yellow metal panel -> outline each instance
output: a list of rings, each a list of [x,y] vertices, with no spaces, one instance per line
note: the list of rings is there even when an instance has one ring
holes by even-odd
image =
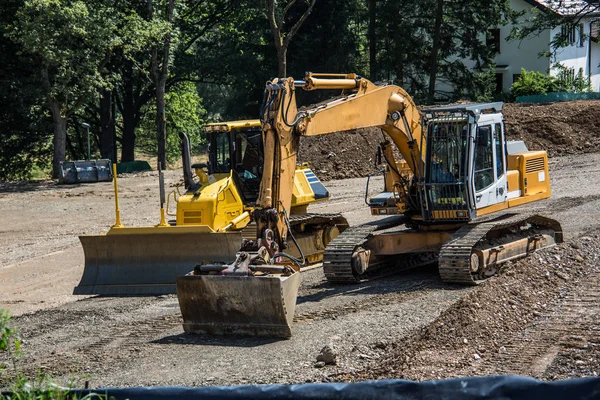
[[[433,210],[432,214],[435,220],[445,220],[452,219],[450,220],[463,219],[468,220],[469,212],[466,208],[465,210]]]
[[[230,176],[226,175],[221,175],[225,177],[212,184],[202,187],[199,195],[195,196],[191,193],[187,193],[179,198],[177,204],[177,218],[176,223],[181,226],[198,225],[204,225],[215,231],[221,230],[230,223],[244,211],[244,207],[239,194]]]
[[[480,216],[493,213],[499,211],[509,208],[509,202],[504,202],[485,207],[476,210],[477,217],[478,216]]]
[[[524,185],[525,189],[522,194],[525,196],[529,196],[541,193],[546,193],[550,196],[550,183],[548,169],[547,153],[544,151],[531,151],[523,154],[523,161],[521,173],[524,178]]]
[[[311,187],[305,174],[306,169],[296,169],[294,178],[294,182],[292,194],[292,207],[308,204],[315,201],[314,194]]]
[[[512,199],[508,201],[509,207],[513,207],[532,202],[548,198],[550,197],[550,193],[548,192],[542,192],[537,194],[524,196],[518,198]]]
[[[260,121],[258,119],[254,120],[244,120],[232,121],[217,123],[205,124],[205,132],[222,131],[230,131],[236,129],[248,128],[255,127],[260,127],[261,125]]]
[[[520,174],[518,170],[511,170],[507,171],[507,180],[508,192],[511,192],[517,190],[521,190],[520,184],[519,182],[520,178]]]
[[[528,196],[535,195],[539,193],[547,193],[549,197],[551,191],[550,186],[547,155],[546,151],[529,151],[526,152],[508,156],[508,169],[518,171],[519,175],[519,181],[518,189],[512,185],[515,183],[509,180],[509,192],[516,190],[521,190],[521,196]],[[515,173],[509,170],[510,175]]]
[[[522,196],[507,201],[477,210],[477,216],[485,215],[505,209],[518,206],[550,197],[551,191],[549,178],[547,153],[544,151],[530,151],[508,156],[508,169],[507,173],[508,193],[520,190]]]
[[[522,158],[520,154],[516,154],[514,155],[508,155],[507,160],[507,169],[510,170],[520,170],[521,158]]]
[[[455,231],[399,231],[397,232],[386,233],[374,235],[365,246],[372,251],[372,255],[392,255],[419,252],[439,251],[442,245],[448,241]]]
[[[210,233],[214,232],[209,226],[203,225],[198,226],[168,226],[164,227],[160,226],[138,227],[112,227],[105,235],[128,235],[151,234],[171,234],[194,233]]]

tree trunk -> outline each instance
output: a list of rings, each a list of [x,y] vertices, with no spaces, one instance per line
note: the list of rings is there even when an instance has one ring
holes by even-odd
[[[123,136],[121,146],[121,162],[127,162],[134,161],[135,139],[135,125],[134,120],[133,111],[131,107],[127,107],[124,102],[123,122]]]
[[[61,115],[59,103],[52,99],[49,99],[49,105],[52,113],[54,133],[53,140],[53,146],[54,150],[53,159],[53,178],[57,179],[60,177],[61,173],[60,163],[65,161],[66,152],[67,120]]]
[[[110,91],[106,90],[103,93],[100,99],[100,117],[101,125],[100,148],[101,158],[106,159],[111,159],[112,163],[117,161],[113,157],[113,131],[114,123],[112,101],[112,96]]]
[[[283,28],[287,13],[291,6],[295,5],[295,0],[290,1],[284,8],[282,15],[278,17],[276,11],[277,5],[275,0],[266,0],[265,5],[265,9],[274,39],[278,60],[278,78],[286,78],[287,74],[287,51],[290,41],[311,12],[315,4],[316,0],[311,0],[306,10],[291,28],[287,34],[284,33]],[[281,18],[278,22],[277,18]]]
[[[377,79],[376,41],[376,0],[368,0],[369,24],[368,30],[369,42],[369,69],[370,76],[369,78],[373,81]]]
[[[165,85],[158,82],[156,90],[156,104],[157,110],[156,119],[157,127],[158,149],[158,158],[162,170],[166,169],[166,123],[165,100]]]
[[[165,95],[170,53],[171,33],[169,32],[165,37],[162,52],[162,60],[160,69],[158,65],[158,50],[155,46],[153,49],[153,69],[156,85],[156,102],[157,112],[156,116],[158,148],[158,161],[162,170],[166,169],[166,141],[167,137],[166,126]],[[169,0],[167,7],[167,20],[170,24],[173,20],[174,0]]]
[[[429,104],[433,103],[435,99],[435,87],[438,68],[438,56],[441,40],[441,29],[443,14],[443,10],[444,0],[437,0],[437,6],[434,29],[433,36],[433,43],[431,52],[430,63],[428,97]]]
[[[278,77],[281,78],[286,78],[287,76],[287,47],[278,47],[277,49],[278,61]]]
[[[135,110],[133,90],[133,79],[127,78],[124,82],[122,107],[123,129],[123,134],[121,146],[121,162],[127,162],[134,161],[135,141],[136,140],[135,133],[136,124],[135,117]]]

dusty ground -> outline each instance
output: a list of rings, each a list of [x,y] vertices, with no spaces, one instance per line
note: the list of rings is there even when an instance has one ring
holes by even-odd
[[[38,369],[52,374],[59,380],[88,380],[92,387],[148,385],[227,385],[245,383],[283,383],[379,377],[407,377],[415,379],[489,373],[516,373],[551,378],[597,374],[598,347],[596,254],[599,247],[595,232],[600,230],[600,191],[597,187],[600,154],[554,157],[551,162],[553,197],[532,207],[561,221],[568,243],[511,266],[508,272],[475,289],[441,284],[434,268],[405,272],[358,285],[338,287],[326,284],[319,268],[303,274],[292,340],[196,337],[183,334],[176,296],[141,298],[76,298],[70,294],[82,274],[83,255],[76,238],[79,234],[101,232],[113,223],[112,186],[108,183],[67,187],[50,184],[0,186],[0,218],[4,221],[0,233],[4,250],[0,258],[0,308],[9,308],[24,340],[22,366],[26,373],[35,375]],[[123,222],[128,225],[146,225],[158,223],[156,173],[147,173],[120,179]],[[333,198],[329,203],[316,205],[314,211],[343,212],[352,225],[370,219],[363,202],[364,178],[327,182]],[[315,369],[314,361],[322,346],[332,344],[338,355],[338,365]],[[168,183],[180,180],[178,171],[168,172]],[[537,352],[530,347],[532,341],[542,347]],[[5,377],[0,387],[7,385],[9,378]],[[527,362],[520,361],[526,352]]]

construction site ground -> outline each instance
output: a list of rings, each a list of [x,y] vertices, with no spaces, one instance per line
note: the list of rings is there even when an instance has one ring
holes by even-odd
[[[556,147],[550,162],[553,198],[527,206],[523,211],[545,214],[562,222],[566,242],[505,266],[501,274],[474,288],[443,284],[434,267],[389,274],[381,278],[349,286],[327,285],[320,267],[303,273],[291,340],[244,337],[216,337],[185,335],[176,296],[132,297],[76,297],[71,294],[83,271],[83,253],[76,236],[106,231],[114,220],[112,183],[60,186],[50,182],[13,184],[0,184],[0,244],[0,308],[9,310],[22,338],[22,355],[17,366],[27,374],[50,373],[58,383],[82,386],[86,380],[90,387],[165,385],[223,385],[363,380],[385,378],[428,379],[491,374],[520,374],[545,379],[561,379],[580,376],[596,376],[600,371],[600,189],[598,185],[600,154],[579,150],[559,152]],[[125,225],[152,225],[158,223],[158,179],[155,171],[124,176],[120,179],[122,220]],[[313,205],[311,211],[342,212],[352,225],[367,222],[371,217],[363,201],[365,178],[351,178],[326,182],[333,197],[329,202]],[[329,344],[337,355],[336,364],[316,368],[316,355]],[[0,388],[8,387],[15,373],[11,365],[0,376]],[[167,171],[167,185],[180,181],[181,171]],[[5,354],[1,354],[0,362],[9,363]]]

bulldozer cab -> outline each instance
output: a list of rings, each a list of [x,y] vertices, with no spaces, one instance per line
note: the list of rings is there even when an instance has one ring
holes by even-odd
[[[247,121],[238,121],[210,124],[206,125],[205,130],[209,135],[209,173],[227,175],[231,173],[243,199],[246,204],[251,204],[257,201],[259,191],[260,181],[262,176],[263,152],[262,132],[259,120],[249,120]]]

